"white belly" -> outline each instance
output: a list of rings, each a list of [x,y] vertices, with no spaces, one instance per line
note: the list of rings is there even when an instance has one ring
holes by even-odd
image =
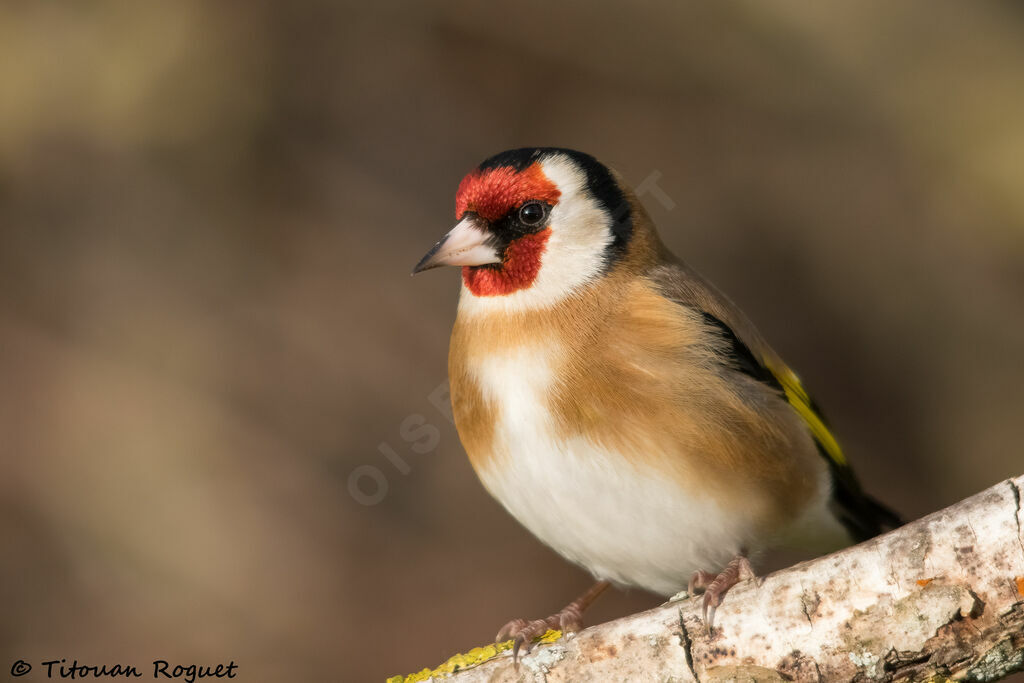
[[[529,530],[562,555],[592,572],[596,577],[623,584],[636,585],[667,596],[683,588],[695,569],[719,570],[743,547],[756,550],[752,524],[722,509],[709,498],[692,495],[673,481],[658,476],[658,472],[637,466],[619,454],[602,449],[583,437],[557,438],[544,400],[553,379],[551,356],[535,348],[521,349],[510,355],[492,355],[473,367],[485,395],[499,407],[491,466],[478,473],[487,489]]]

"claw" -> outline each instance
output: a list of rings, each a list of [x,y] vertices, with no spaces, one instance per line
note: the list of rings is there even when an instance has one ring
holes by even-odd
[[[716,609],[721,604],[723,596],[735,585],[743,580],[757,579],[745,554],[740,553],[730,561],[726,567],[716,576],[702,570],[694,572],[690,580],[688,592],[692,594],[695,589],[705,589],[702,603],[702,616],[708,633],[710,634]]]
[[[495,637],[495,642],[503,642],[513,637],[513,635],[521,631],[527,624],[526,620],[522,619],[513,619],[504,625],[499,631]]]
[[[505,624],[496,635],[496,642],[503,642],[509,639],[513,640],[512,654],[515,666],[518,670],[518,656],[521,650],[525,656],[533,649],[535,640],[540,638],[550,629],[559,629],[566,633],[574,632],[582,629],[583,625],[582,613],[610,584],[606,581],[599,581],[589,590],[559,612],[544,619],[529,621],[522,619],[514,619]]]
[[[689,582],[687,591],[690,595],[694,594],[696,590],[703,590],[709,587],[716,577],[716,576],[703,570],[697,570],[692,575]]]
[[[513,638],[513,646],[512,650],[514,665],[518,670],[518,656],[521,650],[525,656],[533,650],[535,640],[544,635],[550,627],[549,621],[557,617],[555,615],[544,620],[536,620],[528,622],[522,619],[516,619],[505,626],[499,633],[499,642],[509,638]]]
[[[583,626],[582,611],[575,603],[566,607],[558,616],[558,628],[565,633],[572,633],[581,630]]]
[[[519,666],[518,657],[519,651],[523,643],[523,640],[518,635],[515,639],[513,646],[513,659],[514,667],[517,671]]]

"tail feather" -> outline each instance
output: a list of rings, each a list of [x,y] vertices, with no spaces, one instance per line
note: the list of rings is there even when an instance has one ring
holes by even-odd
[[[856,542],[863,541],[900,526],[904,523],[898,513],[864,492],[850,468],[840,466],[829,458],[830,470],[832,475],[833,489],[831,508],[836,517],[844,526]]]

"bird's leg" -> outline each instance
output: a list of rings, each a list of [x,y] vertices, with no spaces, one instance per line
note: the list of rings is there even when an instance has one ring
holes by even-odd
[[[692,596],[695,590],[704,590],[702,606],[702,613],[706,627],[710,632],[715,610],[721,603],[723,596],[734,586],[741,581],[757,578],[744,550],[741,550],[717,576],[702,570],[695,571],[689,582],[688,591]],[[709,606],[711,611],[709,620]]]
[[[525,645],[524,653],[529,653],[533,646],[534,639],[544,635],[549,629],[560,630],[567,633],[580,630],[583,626],[582,613],[610,586],[610,582],[602,580],[597,582],[588,590],[560,611],[544,619],[531,620],[515,619],[509,622],[500,629],[496,637],[496,642],[501,642],[510,638],[514,640],[513,649],[513,656],[517,666],[519,650]]]

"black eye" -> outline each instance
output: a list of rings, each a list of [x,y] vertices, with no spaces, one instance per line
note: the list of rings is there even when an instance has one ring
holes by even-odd
[[[545,205],[539,202],[530,202],[523,205],[519,210],[518,216],[521,223],[530,226],[535,226],[541,223],[544,219],[547,213]]]

